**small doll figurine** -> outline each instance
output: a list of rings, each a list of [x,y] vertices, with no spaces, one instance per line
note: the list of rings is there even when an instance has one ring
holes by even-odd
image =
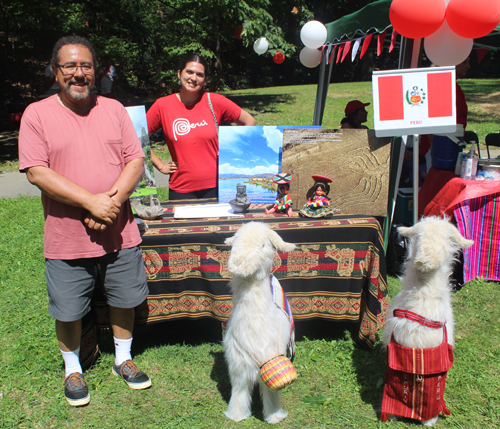
[[[279,173],[272,178],[272,181],[277,184],[278,188],[278,193],[277,198],[274,204],[265,209],[265,214],[280,213],[286,213],[289,217],[293,216],[293,212],[292,207],[293,205],[291,197],[288,194],[290,187],[290,183],[293,179],[292,174],[288,173]]]
[[[316,175],[311,176],[315,182],[313,189],[314,193],[308,200],[304,206],[299,212],[300,217],[304,217],[317,218],[324,217],[328,218],[333,216],[333,212],[330,206],[330,201],[328,197],[332,180],[326,176]]]

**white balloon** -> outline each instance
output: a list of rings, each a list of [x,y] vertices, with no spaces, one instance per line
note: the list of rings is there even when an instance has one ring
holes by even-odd
[[[253,47],[255,52],[259,54],[263,54],[268,51],[269,44],[266,38],[264,37],[257,39],[254,43]]]
[[[473,45],[473,39],[463,38],[452,31],[445,20],[440,28],[434,33],[424,39],[424,49],[427,56],[433,63],[439,66],[451,66],[460,64],[470,55]]]
[[[315,49],[323,46],[327,38],[327,30],[324,24],[318,21],[310,21],[304,25],[301,30],[300,35],[302,41],[305,46],[312,49]]]
[[[301,51],[299,55],[300,62],[306,67],[311,68],[318,66],[321,58],[321,51],[317,49],[313,49],[306,47],[304,47]]]

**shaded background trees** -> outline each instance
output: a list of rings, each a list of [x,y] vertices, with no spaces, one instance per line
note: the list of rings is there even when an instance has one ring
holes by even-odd
[[[312,83],[317,83],[318,69],[307,69],[299,63],[298,56],[301,49],[300,30],[303,24],[314,18],[326,23],[359,9],[371,0],[338,0],[334,2],[311,0],[109,0],[78,0],[70,3],[59,0],[0,0],[0,47],[2,58],[0,81],[3,103],[16,101],[21,97],[36,97],[45,90],[44,67],[48,63],[53,45],[59,37],[75,33],[89,38],[99,56],[108,54],[116,65],[121,91],[138,95],[162,95],[174,91],[177,85],[177,67],[180,59],[187,51],[196,51],[208,59],[212,71],[211,90]],[[352,65],[348,60],[336,67],[331,81],[362,80],[364,68],[357,59]],[[270,42],[269,52],[260,56],[253,51],[253,42],[264,35]],[[278,50],[286,55],[285,63],[278,65],[271,58]],[[385,60],[368,55],[363,60],[372,67],[372,62]],[[237,28],[241,30],[241,39],[234,34]]]

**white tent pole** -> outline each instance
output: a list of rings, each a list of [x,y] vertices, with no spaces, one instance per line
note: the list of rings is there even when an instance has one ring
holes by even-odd
[[[422,39],[413,39],[412,55],[411,60],[411,68],[418,68],[419,64],[421,48]]]
[[[418,203],[419,181],[419,135],[413,135],[413,224],[416,224],[418,221]]]
[[[317,92],[315,106],[313,121],[313,125],[322,125],[322,121],[325,107],[329,84],[331,78],[332,68],[332,62],[326,65],[328,58],[328,49],[323,49],[321,56],[320,68],[319,73]]]

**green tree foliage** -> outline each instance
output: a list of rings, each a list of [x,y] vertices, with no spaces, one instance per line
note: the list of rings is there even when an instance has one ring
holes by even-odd
[[[182,56],[189,51],[196,51],[208,59],[212,72],[213,89],[247,87],[251,85],[263,86],[277,83],[276,65],[271,58],[278,50],[285,54],[288,61],[296,54],[301,26],[313,17],[304,0],[113,0],[105,1],[81,0],[68,3],[57,0],[42,0],[35,2],[28,0],[0,0],[0,46],[4,59],[0,78],[7,99],[14,99],[20,95],[36,96],[45,90],[43,69],[49,60],[52,46],[59,37],[70,34],[77,34],[87,37],[94,45],[99,56],[109,54],[116,65],[122,84],[144,93],[170,92],[175,88],[177,79],[177,66]],[[264,35],[270,44],[269,52],[259,57],[253,50],[253,42]],[[241,27],[241,38],[236,38],[235,31]]]

